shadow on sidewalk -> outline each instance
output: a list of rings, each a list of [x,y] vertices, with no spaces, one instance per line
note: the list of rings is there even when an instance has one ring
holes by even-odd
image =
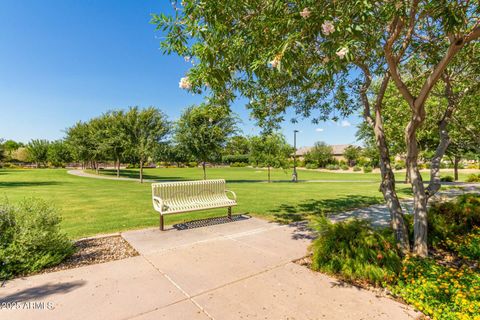
[[[0,295],[0,303],[17,302],[21,301],[22,302],[43,298],[53,294],[62,293],[67,293],[85,285],[86,281],[80,280],[82,281],[76,281],[64,283],[56,284],[46,284],[41,286],[30,288],[17,292],[13,294],[2,297]]]
[[[225,216],[221,217],[216,217],[204,219],[195,220],[177,224],[173,224],[173,228],[179,230],[185,230],[198,228],[210,226],[215,225],[230,223],[238,221],[246,220],[252,218],[248,215],[244,214],[236,214],[238,215],[233,215],[229,218]]]

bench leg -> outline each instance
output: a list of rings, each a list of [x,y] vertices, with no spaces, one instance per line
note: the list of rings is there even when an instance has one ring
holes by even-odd
[[[160,214],[160,230],[163,231],[164,231],[164,218],[162,214]]]
[[[228,219],[230,219],[231,221],[232,217],[232,207],[228,207]]]

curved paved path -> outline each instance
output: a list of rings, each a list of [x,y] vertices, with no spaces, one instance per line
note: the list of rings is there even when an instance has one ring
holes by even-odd
[[[110,176],[93,174],[85,172],[84,170],[77,169],[67,170],[67,174],[83,177],[99,179],[113,180],[126,181],[138,181],[138,179],[135,179],[123,177]],[[144,179],[144,182],[157,182],[161,180]]]
[[[124,177],[108,176],[100,174],[99,175],[85,172],[84,170],[77,169],[67,170],[67,173],[73,175],[77,176],[84,177],[99,179],[103,179],[125,181],[138,181],[138,179],[128,178]],[[374,183],[379,181],[369,180],[365,180],[361,181],[357,180],[299,180],[299,182],[313,183],[317,182],[326,183],[330,182],[335,183]],[[157,182],[173,182],[178,180],[151,179],[144,179],[144,182],[148,182],[152,183]],[[279,183],[290,182],[289,180],[272,180],[271,182],[275,183]],[[252,183],[267,183],[267,180],[252,180]]]

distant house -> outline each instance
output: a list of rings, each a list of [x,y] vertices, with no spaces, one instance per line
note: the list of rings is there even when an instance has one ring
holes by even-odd
[[[342,144],[338,145],[330,145],[332,148],[334,158],[339,161],[341,160],[345,160],[344,154],[345,150],[348,146],[351,146],[351,144]],[[302,147],[297,149],[296,155],[302,160],[305,156],[313,147]]]

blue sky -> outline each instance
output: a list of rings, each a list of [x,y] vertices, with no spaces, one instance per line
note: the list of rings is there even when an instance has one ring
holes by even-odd
[[[64,129],[79,120],[87,120],[108,110],[137,105],[143,107],[152,105],[161,109],[173,120],[177,119],[184,107],[201,101],[202,97],[193,95],[178,88],[179,79],[188,71],[189,64],[179,57],[163,55],[159,49],[159,34],[154,33],[154,26],[149,24],[150,13],[171,12],[169,1],[155,0],[138,1],[134,0],[113,1],[75,0],[1,0],[0,5],[0,133],[0,138],[16,140],[26,142],[33,138],[58,139],[64,136]],[[298,128],[297,146],[306,146],[320,140],[333,144],[355,143],[356,124],[360,121],[357,117],[352,117],[338,123],[328,122],[315,125],[306,120],[294,125],[287,121],[282,124],[282,130],[289,142],[293,144],[293,130]],[[240,101],[231,106],[243,121],[241,127],[245,134],[254,134],[260,131],[249,118],[249,112]]]

